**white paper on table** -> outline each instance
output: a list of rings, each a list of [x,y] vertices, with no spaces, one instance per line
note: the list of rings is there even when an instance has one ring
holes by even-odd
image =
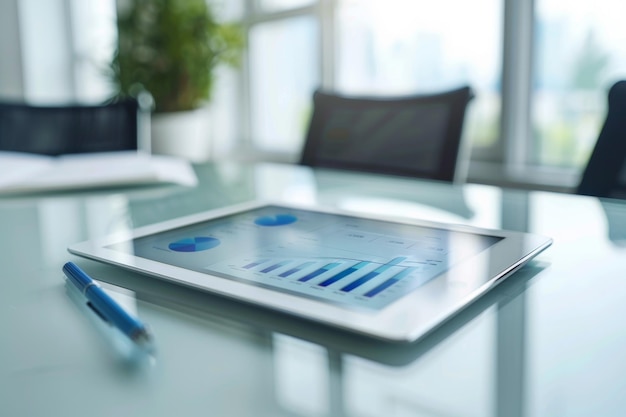
[[[165,183],[172,183],[188,186],[197,185],[197,177],[189,162],[180,158],[170,156],[141,154],[135,151],[120,151],[97,153],[75,154],[52,157],[23,153],[9,152],[0,152],[0,192],[25,192],[93,188],[99,187]]]

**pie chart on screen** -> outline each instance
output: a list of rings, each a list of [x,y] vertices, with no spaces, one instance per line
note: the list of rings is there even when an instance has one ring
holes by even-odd
[[[265,216],[259,217],[255,219],[254,223],[260,226],[281,226],[291,224],[297,221],[297,217],[290,214],[278,214],[274,216]]]
[[[186,238],[172,242],[168,246],[169,249],[178,252],[196,252],[208,250],[213,248],[217,246],[221,243],[219,239],[211,237],[198,236],[198,237]]]

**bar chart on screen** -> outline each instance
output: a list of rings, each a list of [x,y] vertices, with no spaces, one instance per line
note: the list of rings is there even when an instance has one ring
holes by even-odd
[[[331,215],[296,209],[277,209],[270,206],[253,212],[234,215],[211,222],[193,224],[182,230],[166,231],[159,235],[140,239],[134,242],[133,249],[135,255],[168,263],[204,273],[328,302],[363,308],[380,309],[444,273],[462,258],[474,255],[494,243],[497,239],[460,232],[428,227],[412,226],[338,215]]]
[[[406,256],[397,256],[384,261],[374,257],[367,259],[336,257],[261,257],[250,259],[246,257],[236,260],[231,259],[228,264],[214,265],[210,269],[219,272],[245,278],[251,281],[296,292],[302,295],[310,295],[318,298],[365,307],[380,308],[413,289],[429,281],[445,270],[445,263],[442,259],[426,258],[422,259]]]

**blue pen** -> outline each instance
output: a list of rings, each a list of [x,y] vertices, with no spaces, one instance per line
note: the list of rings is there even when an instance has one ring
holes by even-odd
[[[103,290],[98,283],[91,278],[82,270],[78,266],[71,262],[67,262],[63,267],[63,271],[69,280],[86,298],[89,302],[88,305],[104,320],[117,328],[134,343],[141,348],[148,351],[153,351],[153,338],[147,327],[143,323],[123,309],[120,305]]]

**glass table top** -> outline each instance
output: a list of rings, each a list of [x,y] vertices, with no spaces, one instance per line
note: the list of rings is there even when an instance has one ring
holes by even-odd
[[[530,416],[622,416],[626,411],[626,325],[626,205],[621,202],[555,193],[512,190],[474,184],[456,185],[272,164],[211,163],[195,166],[200,182],[197,187],[163,186],[0,197],[0,276],[4,286],[0,296],[0,416],[130,415],[135,416]],[[552,246],[500,285],[418,343],[409,344],[383,343],[264,309],[187,289],[114,267],[70,255],[65,248],[72,243],[172,218],[252,200],[314,204],[359,212],[533,232],[554,238]],[[124,358],[67,297],[61,266],[71,259],[97,279],[107,281],[110,292],[132,305],[154,331],[158,352],[154,359],[138,361]]]

